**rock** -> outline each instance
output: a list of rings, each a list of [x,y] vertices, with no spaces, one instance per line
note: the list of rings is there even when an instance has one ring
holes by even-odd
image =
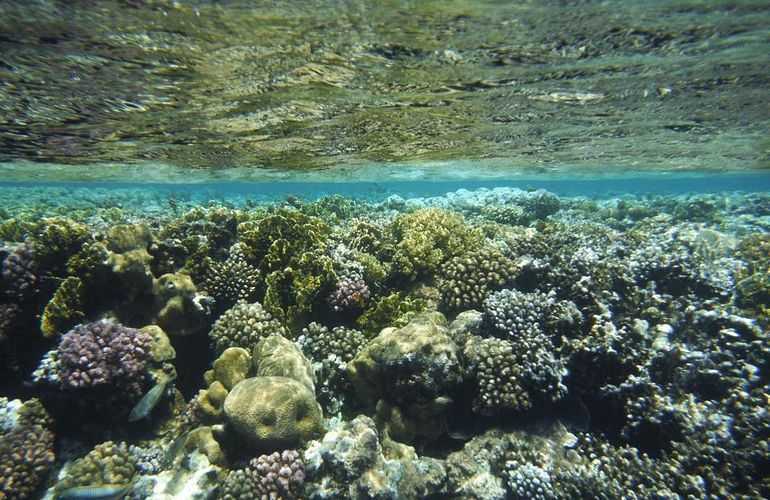
[[[412,447],[391,442],[381,446],[375,424],[371,418],[361,415],[349,422],[335,421],[331,430],[320,440],[309,443],[305,456],[306,472],[308,476],[308,496],[312,499],[327,499],[338,498],[367,499],[375,498],[382,499],[417,498],[445,495],[446,472],[441,460],[418,456]]]
[[[394,439],[408,441],[418,436],[436,438],[443,433],[442,414],[452,404],[452,396],[462,380],[463,372],[457,346],[447,332],[445,319],[440,313],[417,315],[407,326],[399,329],[387,328],[365,346],[346,367],[360,399],[372,410],[378,409],[378,417],[385,419],[384,425]],[[396,416],[400,422],[389,429],[387,421]],[[418,428],[410,426],[410,422],[420,424]]]
[[[323,419],[320,406],[316,401],[312,392],[303,383],[285,377],[261,376],[244,380],[235,385],[226,398],[224,404],[224,412],[228,422],[240,438],[253,450],[264,451],[276,451],[295,447],[320,434],[323,429]]]
[[[254,349],[252,357],[252,372],[258,376],[270,376],[291,378],[305,385],[311,392],[315,394],[315,377],[312,365],[295,343],[278,334],[275,334],[261,340]]]

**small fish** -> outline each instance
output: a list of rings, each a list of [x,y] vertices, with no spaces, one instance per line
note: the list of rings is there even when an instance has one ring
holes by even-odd
[[[174,381],[175,377],[166,376],[161,378],[159,382],[147,392],[131,411],[128,417],[128,422],[134,422],[149,416],[152,411],[162,399],[169,385]]]
[[[82,486],[69,488],[55,494],[55,500],[112,500],[122,498],[131,488],[131,484],[105,484],[103,485]]]

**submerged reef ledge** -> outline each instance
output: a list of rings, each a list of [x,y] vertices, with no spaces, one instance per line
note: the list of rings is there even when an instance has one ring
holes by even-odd
[[[770,498],[770,344],[770,193],[573,196],[509,188],[462,190],[432,197],[289,197],[269,202],[244,195],[216,200],[146,189],[78,188],[0,189],[0,498],[146,498],[163,499],[314,498],[474,498]]]

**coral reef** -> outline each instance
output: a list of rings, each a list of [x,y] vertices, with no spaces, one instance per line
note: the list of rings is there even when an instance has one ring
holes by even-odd
[[[61,495],[121,495],[131,498],[648,498],[770,498],[767,395],[770,391],[768,195],[748,194],[592,198],[557,196],[544,192],[495,187],[426,198],[389,197],[379,202],[332,197],[306,202],[295,196],[271,205],[245,195],[223,206],[142,193],[137,206],[106,207],[91,199],[74,210],[39,207],[16,213],[0,209],[2,279],[0,283],[0,496],[27,498]]]

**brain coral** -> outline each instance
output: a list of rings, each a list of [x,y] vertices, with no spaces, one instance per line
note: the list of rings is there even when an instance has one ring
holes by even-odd
[[[301,382],[284,377],[260,376],[243,380],[234,386],[227,396],[224,403],[224,412],[228,422],[246,445],[255,450],[275,451],[290,448],[303,443],[321,433],[323,428],[323,419],[320,406],[316,401],[313,393]]]

